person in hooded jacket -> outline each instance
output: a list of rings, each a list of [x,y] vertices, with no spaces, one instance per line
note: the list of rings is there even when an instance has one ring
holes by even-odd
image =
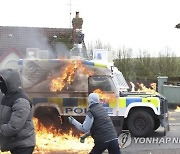
[[[96,93],[91,93],[88,98],[88,103],[89,107],[84,121],[82,124],[72,117],[68,117],[70,123],[74,125],[77,129],[86,133],[81,137],[80,141],[83,143],[86,137],[90,135],[91,135],[94,140],[94,146],[90,153],[91,154],[100,154],[107,149],[109,153],[110,154],[121,154],[118,142],[117,134],[111,119],[108,114],[106,110],[99,102],[99,95]]]
[[[33,122],[32,118],[33,116],[33,110],[34,106],[33,105],[25,93],[21,90],[20,85],[21,87],[21,82],[19,74],[16,70],[12,69],[3,69],[1,70],[0,71],[0,88],[2,93],[4,94],[1,101],[0,106],[0,150],[3,151],[9,151],[13,154],[32,154],[34,150],[35,144],[35,134]]]

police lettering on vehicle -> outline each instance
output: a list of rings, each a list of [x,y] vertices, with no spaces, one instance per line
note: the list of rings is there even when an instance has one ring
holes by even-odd
[[[65,113],[67,114],[70,113],[81,114],[85,113],[84,114],[88,111],[87,110],[86,108],[75,107],[77,108],[68,107],[66,108],[65,109]]]

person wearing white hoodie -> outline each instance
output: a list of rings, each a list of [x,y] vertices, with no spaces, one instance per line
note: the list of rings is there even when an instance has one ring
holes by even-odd
[[[88,110],[84,121],[82,124],[72,117],[68,117],[70,123],[74,125],[76,128],[82,132],[86,132],[85,133],[81,138],[80,141],[83,143],[86,137],[90,135],[94,140],[94,144],[95,144],[93,148],[89,154],[100,154],[107,149],[109,153],[110,154],[119,154],[121,153],[120,148],[118,142],[117,134],[111,119],[108,114],[106,110],[99,102],[99,95],[96,93],[91,93],[88,98]]]

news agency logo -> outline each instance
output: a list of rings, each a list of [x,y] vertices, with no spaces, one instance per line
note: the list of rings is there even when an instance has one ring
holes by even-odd
[[[131,144],[132,140],[131,134],[129,132],[125,132],[121,134],[120,135],[118,139],[120,148],[125,148]]]
[[[180,144],[180,137],[131,137],[131,134],[129,132],[125,132],[121,134],[120,135],[118,139],[120,148],[124,148],[128,147],[131,143],[140,144],[166,144],[171,143],[176,144]]]

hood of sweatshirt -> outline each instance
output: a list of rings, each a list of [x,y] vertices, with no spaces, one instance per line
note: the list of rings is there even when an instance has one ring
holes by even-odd
[[[89,108],[92,104],[96,104],[99,103],[99,95],[96,93],[92,93],[90,94],[89,95],[88,100],[88,104]]]
[[[21,85],[20,75],[19,75],[18,71],[17,71],[13,69],[1,69],[0,72],[0,80],[3,84],[4,81],[3,87],[4,85],[6,89],[6,93],[5,93],[6,95],[9,94],[13,93],[19,90],[19,89]],[[2,92],[2,89],[1,90]]]

